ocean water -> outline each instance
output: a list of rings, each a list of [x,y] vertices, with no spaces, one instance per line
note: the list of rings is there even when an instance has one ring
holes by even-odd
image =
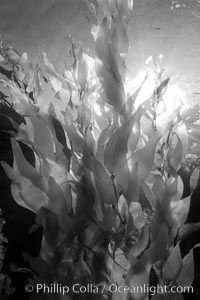
[[[164,54],[163,65],[171,79],[171,81],[177,85],[181,91],[180,97],[188,103],[196,103],[200,102],[200,4],[198,0],[134,0],[134,6],[133,17],[128,26],[128,33],[130,44],[130,48],[128,53],[126,62],[129,75],[133,80],[142,72],[146,69],[145,61],[150,56],[160,53]],[[65,56],[68,52],[69,46],[70,45],[68,35],[71,34],[76,41],[80,41],[89,52],[93,55],[93,39],[91,33],[91,27],[93,20],[83,0],[5,0],[0,0],[0,32],[3,38],[8,44],[12,45],[22,53],[27,51],[30,58],[34,60],[41,51],[46,51],[53,62],[62,70]]]

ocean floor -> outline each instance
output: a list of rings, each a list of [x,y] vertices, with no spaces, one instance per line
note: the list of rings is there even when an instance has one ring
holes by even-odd
[[[130,78],[134,79],[142,72],[146,69],[145,61],[149,56],[161,53],[164,55],[163,62],[163,66],[171,77],[171,81],[179,87],[181,100],[186,101],[187,104],[194,103],[200,103],[200,0],[134,0],[134,6],[133,17],[128,26],[128,34],[130,42],[130,47],[126,62]],[[0,32],[3,38],[8,44],[12,45],[22,53],[27,51],[30,58],[35,59],[42,50],[47,52],[52,61],[62,70],[63,66],[64,58],[68,51],[70,45],[68,36],[70,32],[76,41],[81,41],[85,48],[88,48],[90,53],[93,54],[93,38],[90,32],[92,19],[83,0],[5,0],[0,0]]]

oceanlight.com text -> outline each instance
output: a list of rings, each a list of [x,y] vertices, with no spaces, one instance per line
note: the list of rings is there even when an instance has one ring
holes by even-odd
[[[134,286],[118,285],[114,283],[101,285],[96,285],[92,284],[82,285],[76,282],[74,285],[70,286],[57,283],[49,284],[39,284],[39,283],[34,286],[31,284],[27,284],[25,287],[26,292],[30,293],[32,292],[48,294],[58,294],[62,295],[71,294],[87,294],[85,293],[94,294],[103,294],[109,292],[113,294],[115,293],[136,294],[148,294],[152,295],[161,294],[193,293],[193,286],[184,286],[176,285],[172,286],[162,285],[157,284],[156,286],[150,286],[149,284],[145,284],[140,286]]]

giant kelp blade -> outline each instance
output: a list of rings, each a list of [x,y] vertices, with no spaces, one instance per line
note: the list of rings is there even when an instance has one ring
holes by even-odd
[[[11,139],[11,142],[14,156],[19,173],[24,177],[29,179],[34,185],[44,190],[46,190],[46,184],[44,180],[36,170],[36,169],[32,167],[30,163],[26,160],[18,143],[13,139]]]
[[[176,281],[181,271],[182,267],[182,261],[180,249],[179,244],[177,244],[175,248],[173,248],[163,268],[163,279],[168,283]]]
[[[111,38],[108,27],[108,22],[107,18],[104,18],[100,27],[95,45],[96,52],[97,56],[100,61],[97,65],[97,74],[102,86],[103,92],[105,96],[105,100],[110,104],[114,106],[115,109],[119,112],[125,102],[125,94],[123,82],[119,70],[117,60],[117,53],[114,53],[114,49],[112,47],[110,40]]]
[[[189,287],[193,284],[194,276],[194,262],[193,253],[193,249],[191,249],[189,253],[183,258],[182,263],[182,269],[177,280],[180,286],[185,287]]]
[[[130,255],[134,257],[137,257],[143,253],[147,247],[149,240],[149,230],[148,226],[144,226],[142,229],[142,233],[135,245],[130,249],[129,254]]]
[[[153,162],[154,160],[155,150],[157,143],[160,138],[159,134],[157,134],[156,131],[153,135],[142,149],[138,150],[133,156],[133,163],[138,163],[138,172],[139,184],[141,185],[148,176],[152,168]]]
[[[53,159],[54,157],[53,141],[51,133],[47,125],[42,119],[32,117],[31,120],[33,125],[34,139],[34,144],[36,148],[43,156],[44,157],[48,157],[49,159]]]
[[[64,111],[63,113],[65,121],[65,128],[68,135],[69,139],[71,143],[72,149],[75,151],[82,152],[83,150],[83,137],[79,130],[78,129],[73,118],[72,113],[68,110],[66,109],[65,113]]]
[[[128,297],[132,300],[142,300],[146,299],[147,292],[145,289],[141,289],[141,287],[146,285],[148,282],[148,274],[145,267],[140,261],[133,257],[131,259],[131,266],[127,273],[125,280],[126,285],[127,285],[130,287],[134,287],[133,291],[130,292]]]
[[[166,222],[162,221],[163,217],[161,213],[162,212],[156,212],[154,216],[154,225],[153,223],[154,228],[152,228],[151,233],[151,243],[150,250],[151,264],[159,263],[162,265],[168,253],[168,249],[169,231]],[[157,228],[154,227],[158,226],[157,227]]]
[[[102,90],[104,95],[104,100],[109,104],[113,106],[115,110],[119,113],[125,102],[125,92],[123,83],[121,77],[112,70],[109,69],[103,65],[99,65],[97,69],[97,74],[102,86]]]
[[[136,203],[139,199],[139,189],[138,172],[138,164],[136,163],[133,167],[128,179],[127,191],[126,192],[127,198],[129,202],[135,201]]]
[[[59,223],[60,229],[61,227],[64,232],[65,230],[65,229],[67,218],[67,214],[70,212],[71,208],[71,203],[67,203],[67,200],[69,200],[65,198],[61,188],[60,187],[56,182],[53,177],[50,177],[49,180],[49,194],[48,192],[49,197],[49,201],[48,208],[58,216]]]
[[[193,171],[190,178],[190,192],[192,195],[197,187],[199,181],[199,177],[200,171],[199,167],[196,167]]]
[[[178,232],[178,240],[182,241],[183,240],[189,236],[194,232],[200,230],[200,222],[196,222],[198,223],[191,223],[183,224],[183,225],[179,227]]]
[[[102,201],[109,204],[116,204],[117,198],[116,199],[116,194],[114,188],[113,182],[110,176],[102,164],[95,160],[94,163],[94,174],[96,179],[96,183],[99,194]]]
[[[171,201],[170,205],[171,209],[172,219],[173,219],[174,227],[176,228],[182,225],[183,225],[187,218],[189,211],[191,200],[191,195],[189,195],[189,196],[183,199],[176,201]]]
[[[42,207],[39,211],[37,217],[37,223],[41,224],[43,228],[44,232],[44,237],[42,248],[42,257],[44,257],[48,260],[52,255],[53,257],[53,253],[57,246],[58,240],[59,242],[60,233],[58,217],[55,213],[51,211],[47,208]]]
[[[97,160],[102,163],[104,162],[104,152],[106,144],[108,141],[112,133],[114,128],[112,127],[114,126],[108,125],[101,133],[98,140],[97,146],[97,150],[96,155],[95,154]]]
[[[84,148],[83,165],[93,172],[97,189],[101,201],[102,201],[108,204],[116,204],[117,202],[117,197],[116,192],[114,187],[114,183],[110,175],[104,166],[98,161],[96,159],[89,150],[85,144]]]
[[[121,158],[126,156],[126,155],[128,151],[128,140],[133,128],[134,124],[139,121],[140,117],[140,113],[136,113],[132,115],[132,116],[129,120],[120,127],[116,129],[114,133],[110,138],[106,146],[104,154],[104,163],[110,173],[116,172],[114,171],[117,170],[117,165]],[[132,151],[134,152],[135,148],[136,148],[139,137],[139,132],[137,132],[134,136],[135,145],[133,146]]]
[[[11,192],[13,197],[17,204],[21,205],[21,206],[34,212],[38,212],[39,210],[42,206],[46,206],[48,203],[48,197],[44,191],[36,185],[34,185],[32,181],[28,178],[22,176],[19,172],[19,171],[14,169],[9,166],[6,162],[2,161],[1,164],[9,179],[11,179]]]

